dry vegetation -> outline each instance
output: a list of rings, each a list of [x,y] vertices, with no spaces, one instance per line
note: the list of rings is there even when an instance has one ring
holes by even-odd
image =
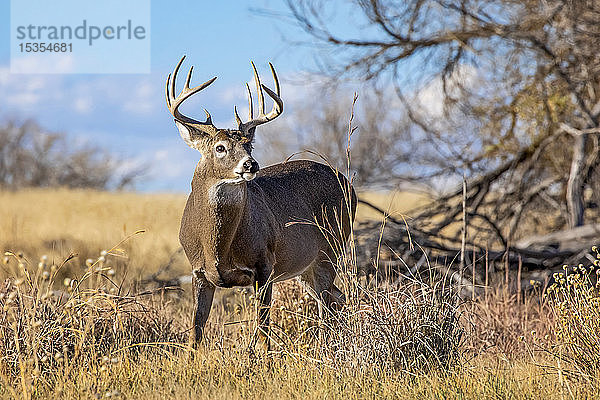
[[[252,289],[221,290],[212,311],[205,344],[195,352],[187,343],[191,299],[188,287],[159,290],[134,283],[160,268],[178,247],[177,231],[184,198],[180,196],[57,190],[29,190],[0,193],[0,247],[8,253],[2,264],[0,287],[0,397],[5,398],[271,398],[556,398],[593,398],[599,389],[599,307],[593,266],[567,271],[545,297],[542,293],[512,294],[504,284],[493,281],[480,299],[458,302],[448,284],[448,277],[440,277],[432,264],[431,275],[409,276],[394,284],[374,284],[356,276],[356,266],[352,257],[340,261],[341,283],[349,303],[339,314],[316,318],[316,304],[295,281],[276,285],[273,313],[273,353],[268,355],[260,346],[252,346],[255,336],[255,307]],[[392,209],[405,211],[416,199],[396,195]],[[178,262],[168,274],[188,273],[186,264]],[[373,193],[370,199],[386,210],[385,196]]]
[[[19,251],[31,258],[31,262],[37,262],[36,258],[45,255],[54,263],[62,261],[72,250],[79,256],[67,264],[78,274],[86,259],[97,256],[102,250],[139,229],[145,229],[143,239],[124,243],[129,273],[135,273],[134,278],[154,271],[168,260],[171,253],[179,247],[178,238],[179,223],[185,202],[185,196],[103,192],[90,190],[46,189],[27,189],[18,191],[0,191],[0,249],[5,250]],[[187,266],[182,264],[180,273],[189,273]]]

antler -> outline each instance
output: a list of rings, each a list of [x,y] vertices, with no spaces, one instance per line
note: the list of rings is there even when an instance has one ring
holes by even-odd
[[[175,84],[178,72],[186,56],[184,55],[177,64],[172,74],[169,74],[166,84],[166,101],[169,109],[174,118],[184,123],[202,125],[212,125],[211,114],[204,108],[207,118],[205,122],[198,121],[184,115],[179,112],[179,106],[188,98],[204,89],[213,83],[218,78],[215,77],[198,86],[191,89],[189,85],[192,77],[193,66],[190,67],[186,80],[184,88],[179,95],[175,96]]]
[[[248,84],[246,84],[249,104],[249,121],[244,124],[238,114],[236,106],[234,109],[234,113],[236,121],[238,125],[238,129],[246,133],[257,126],[271,121],[280,115],[283,111],[283,102],[280,97],[280,85],[276,73],[272,64],[270,62],[269,64],[274,80],[276,92],[274,92],[260,82],[260,79],[255,66],[253,62],[251,62],[254,74],[255,83],[256,83],[259,105],[259,115],[255,120],[253,117],[253,103],[250,88]],[[263,88],[274,101],[272,110],[266,115],[265,111]]]

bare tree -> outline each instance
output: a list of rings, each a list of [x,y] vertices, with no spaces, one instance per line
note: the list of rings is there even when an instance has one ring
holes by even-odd
[[[416,127],[409,132],[425,137],[430,144],[410,159],[423,178],[446,177],[456,172],[467,174],[470,182],[466,205],[480,223],[480,230],[487,230],[504,243],[524,234],[518,232],[525,215],[531,221],[558,213],[560,219],[549,222],[551,227],[578,226],[598,216],[585,213],[585,187],[599,196],[594,179],[598,174],[598,136],[600,129],[600,1],[522,0],[409,0],[401,2],[386,0],[349,0],[345,2],[328,2],[320,0],[289,0],[288,4],[295,21],[309,34],[328,50],[322,58],[324,69],[334,76],[350,76],[375,81],[390,79]],[[366,34],[349,37],[335,31],[336,6],[342,3],[347,5],[367,23]],[[439,80],[444,99],[444,112],[439,115],[425,112],[417,100],[418,89]],[[442,221],[430,219],[431,230],[438,233],[460,218],[459,206],[453,203],[453,196],[445,196],[434,211],[447,215]],[[414,75],[402,74],[411,64]],[[452,194],[461,197],[462,190]]]
[[[91,146],[73,146],[63,134],[45,132],[35,122],[29,121],[21,124],[11,122],[0,128],[0,188],[15,189],[25,187],[46,187],[61,186],[75,188],[118,189],[131,185],[141,174],[141,168],[122,170],[123,161],[98,148]]]

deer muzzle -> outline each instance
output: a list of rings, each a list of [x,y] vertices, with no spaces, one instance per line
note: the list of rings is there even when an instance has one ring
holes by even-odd
[[[255,178],[257,173],[260,170],[259,165],[251,156],[246,156],[239,162],[237,167],[234,170],[234,172],[245,180],[249,181]]]

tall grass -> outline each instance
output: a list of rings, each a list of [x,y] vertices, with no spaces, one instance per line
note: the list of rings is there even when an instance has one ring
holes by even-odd
[[[189,294],[178,290],[156,291],[135,288],[128,267],[134,261],[127,257],[125,243],[103,253],[99,252],[81,269],[67,268],[74,260],[54,262],[49,258],[40,258],[38,262],[19,254],[7,255],[2,274],[7,277],[0,290],[0,398],[86,398],[97,397],[162,398],[166,397],[231,398],[257,397],[257,393],[284,398],[297,397],[300,392],[307,398],[381,397],[386,398],[479,398],[484,397],[543,398],[586,397],[596,392],[594,348],[598,340],[595,281],[589,271],[579,280],[571,269],[561,278],[576,283],[575,287],[559,291],[560,280],[545,300],[535,293],[525,294],[518,302],[516,294],[501,286],[489,289],[486,295],[458,307],[444,276],[437,273],[433,262],[429,273],[413,276],[408,272],[393,284],[371,281],[358,275],[348,248],[335,262],[341,276],[338,284],[347,296],[346,306],[319,319],[317,303],[296,280],[276,284],[273,308],[273,351],[270,355],[252,348],[256,325],[256,309],[252,289],[244,288],[220,292],[209,321],[206,342],[197,350],[191,350],[187,342],[192,304]],[[144,241],[143,234],[128,241]]]
[[[348,179],[343,179],[327,159],[321,157],[330,167],[337,176],[343,199],[331,219],[331,210],[323,210],[321,215],[315,215],[313,220],[295,222],[314,226],[327,240],[335,256],[330,262],[336,270],[337,282],[346,301],[342,304],[336,304],[329,309],[319,304],[323,318],[317,322],[317,335],[301,335],[315,339],[308,347],[316,350],[310,356],[336,369],[345,368],[350,371],[359,372],[376,370],[384,374],[395,372],[421,373],[430,369],[447,370],[459,361],[463,330],[455,293],[446,276],[441,276],[430,266],[429,273],[407,276],[393,284],[379,285],[377,281],[371,282],[360,278],[357,242],[352,226],[356,204],[352,186],[351,140],[356,128],[353,124],[354,107],[358,98],[355,94],[348,123],[345,174]],[[304,321],[304,327],[312,325]],[[380,268],[375,260],[375,269]],[[315,298],[315,302],[320,303],[321,299]]]
[[[80,277],[66,278],[61,282],[56,281],[60,269],[68,262],[70,257],[58,265],[49,265],[45,257],[36,265],[29,264],[22,254],[6,253],[5,267],[13,271],[13,276],[5,280],[0,289],[0,353],[2,354],[0,372],[5,389],[24,398],[28,398],[34,393],[54,388],[58,376],[68,379],[74,377],[83,366],[104,372],[107,363],[118,363],[124,354],[130,356],[141,351],[153,353],[153,348],[181,348],[187,335],[181,319],[177,319],[158,303],[144,300],[144,294],[135,295],[128,293],[122,283],[114,280],[116,273],[107,263],[108,259],[122,255],[116,246],[108,251],[104,251],[94,260],[88,262],[87,269]]]

